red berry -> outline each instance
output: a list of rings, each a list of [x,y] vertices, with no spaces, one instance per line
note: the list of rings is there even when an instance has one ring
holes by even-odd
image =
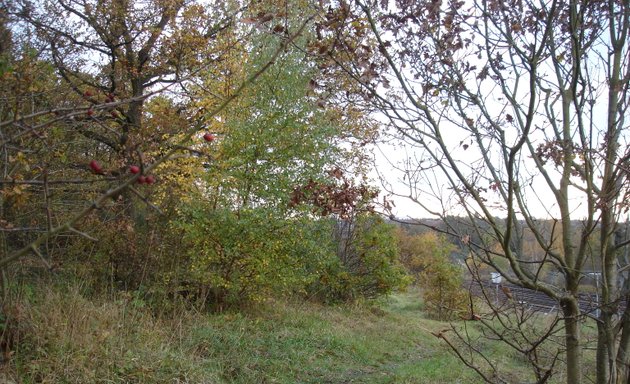
[[[150,184],[148,185],[155,183],[156,179],[155,178],[153,175],[148,175],[145,180],[146,184]]]
[[[129,167],[129,169],[130,173],[135,174],[141,173],[140,172],[140,167],[136,166],[138,165],[133,165]]]
[[[102,174],[103,172],[103,170],[100,164],[95,160],[91,160],[89,164],[90,168],[96,173],[98,174]]]
[[[203,137],[205,141],[210,142],[211,142],[215,139],[214,135],[213,135],[210,133],[205,133]]]
[[[90,91],[88,90],[84,92],[84,96],[87,97],[92,97],[93,95],[94,94]]]
[[[142,175],[138,177],[137,181],[139,184],[143,184],[146,183],[146,177],[143,175]]]
[[[88,109],[87,114],[89,116],[93,116],[94,114],[94,110],[90,109]]]

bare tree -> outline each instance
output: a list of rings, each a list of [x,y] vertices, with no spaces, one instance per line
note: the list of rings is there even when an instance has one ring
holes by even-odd
[[[359,0],[351,5],[343,1],[325,4],[316,51],[326,66],[342,71],[362,89],[355,100],[385,117],[408,154],[397,166],[406,189],[399,190],[399,183],[392,183],[392,192],[412,198],[423,209],[446,220],[448,214],[467,216],[469,227],[465,233],[450,225],[449,231],[465,241],[477,265],[486,265],[514,285],[542,292],[560,305],[564,332],[563,355],[566,360],[566,382],[573,384],[582,382],[582,350],[584,342],[579,323],[586,314],[580,310],[579,297],[587,271],[600,273],[597,354],[597,383],[626,383],[630,369],[630,312],[620,312],[629,297],[627,283],[620,285],[620,277],[630,269],[621,252],[629,246],[627,237],[620,236],[620,223],[630,207],[628,125],[626,118],[630,101],[629,1],[528,0],[422,1],[397,0],[376,2]],[[534,238],[539,250],[534,257],[525,257],[522,246],[525,233]],[[555,271],[562,276],[560,284],[545,278],[543,271]],[[502,381],[490,375],[484,375],[488,382]],[[488,327],[501,326],[501,322],[487,322]],[[538,382],[546,381],[545,374],[536,376]]]

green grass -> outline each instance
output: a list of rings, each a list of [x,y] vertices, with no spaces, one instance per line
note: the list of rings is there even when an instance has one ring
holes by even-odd
[[[431,333],[447,328],[447,324],[426,319],[417,292],[401,293],[375,303],[351,306],[323,306],[317,304],[273,301],[243,313],[204,314],[185,310],[170,318],[156,318],[140,302],[122,294],[117,300],[88,300],[75,289],[32,293],[30,299],[21,301],[14,333],[21,338],[9,364],[4,365],[4,374],[21,383],[309,383],[477,383],[482,381],[450,353],[447,346]],[[496,343],[485,347],[499,363],[517,375],[526,369],[517,356],[511,355],[505,346]]]

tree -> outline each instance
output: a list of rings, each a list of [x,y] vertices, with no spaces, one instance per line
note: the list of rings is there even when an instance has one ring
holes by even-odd
[[[411,234],[405,229],[401,227],[396,232],[397,240],[399,244],[401,262],[412,275],[419,275],[431,262],[432,257],[447,258],[456,248],[446,240],[444,236],[439,236],[434,232],[425,232],[421,234]]]
[[[399,256],[398,249],[394,233],[395,229],[394,225],[386,222],[378,215],[364,212],[337,222],[337,230],[335,234],[335,242],[338,247],[337,254],[341,263],[341,269],[349,278],[348,292],[340,292],[341,295],[348,295],[352,299],[359,297],[374,298],[404,287],[408,284],[409,280],[398,260]]]
[[[209,129],[214,139],[203,147],[211,146],[214,150],[206,156],[199,156],[197,163],[206,162],[207,167],[192,168],[188,185],[196,185],[197,192],[189,193],[193,198],[179,204],[177,222],[188,251],[183,263],[184,267],[179,280],[204,292],[204,300],[218,308],[267,298],[272,293],[281,294],[304,289],[304,280],[313,280],[313,275],[320,273],[315,265],[326,262],[335,255],[326,244],[332,244],[332,231],[307,233],[305,229],[329,224],[311,217],[309,208],[288,204],[295,186],[331,178],[327,170],[345,162],[345,152],[359,151],[351,145],[344,149],[338,144],[344,134],[342,116],[319,108],[309,86],[314,68],[298,50],[290,50],[277,59],[275,66],[269,70],[214,122]],[[277,48],[277,43],[262,33],[230,54],[222,65],[230,74],[228,83],[213,87],[229,94],[232,85],[260,67]],[[199,87],[199,105],[212,105],[215,95],[204,92],[213,81],[215,68]],[[296,249],[308,249],[309,255],[297,255]],[[321,250],[315,250],[311,243],[321,243]]]
[[[151,205],[146,196],[148,188],[135,188],[128,182],[131,166],[139,167],[144,174],[136,177],[155,179],[149,172],[152,164],[190,132],[191,127],[199,127],[201,120],[185,109],[186,99],[180,96],[171,114],[180,117],[175,125],[146,124],[150,113],[145,108],[148,100],[159,93],[164,97],[174,99],[167,91],[182,90],[182,84],[201,68],[208,65],[223,54],[210,43],[221,29],[227,28],[234,12],[218,6],[213,12],[193,2],[156,2],[139,6],[133,1],[63,1],[23,2],[2,2],[3,27],[6,14],[14,44],[5,44],[12,49],[2,55],[11,65],[2,77],[3,90],[10,92],[2,101],[3,197],[2,206],[4,245],[2,261],[10,262],[6,256],[29,245],[44,233],[45,243],[31,249],[48,268],[71,259],[66,248],[75,242],[96,240],[77,223],[68,228],[72,234],[59,241],[48,237],[46,233],[62,227],[88,204],[105,193],[111,197],[104,200],[109,210],[100,210],[96,221],[91,221],[103,236],[127,234],[119,231],[130,223],[137,232],[146,232],[144,203]],[[120,241],[119,259],[134,262],[112,269],[116,275],[135,263],[133,241]],[[164,137],[177,131],[178,136],[167,142]],[[204,47],[207,57],[200,56]],[[25,207],[32,208],[25,216]]]
[[[323,299],[328,301],[353,300],[360,298],[374,298],[406,286],[410,281],[398,259],[398,246],[395,236],[395,226],[384,221],[375,211],[375,200],[378,195],[378,190],[365,184],[356,185],[339,167],[329,170],[330,180],[318,182],[310,179],[305,185],[296,186],[291,197],[290,206],[294,208],[305,206],[311,209],[312,214],[331,220],[334,228],[331,232],[336,250],[334,259],[325,264],[319,280],[319,284],[313,284],[310,290]]]
[[[620,256],[628,246],[629,238],[620,235],[622,215],[627,213],[630,201],[628,129],[626,118],[630,101],[630,62],[628,36],[630,29],[630,2],[534,1],[416,2],[403,0],[377,2],[327,3],[329,19],[321,22],[323,50],[330,64],[340,68],[363,89],[356,97],[386,117],[395,134],[415,155],[402,160],[398,169],[407,188],[401,195],[408,196],[426,211],[446,219],[448,213],[469,216],[470,232],[452,232],[466,243],[477,260],[500,272],[510,283],[543,292],[559,304],[563,315],[567,383],[582,383],[581,356],[584,344],[579,325],[582,319],[595,313],[582,313],[577,302],[587,265],[599,265],[602,281],[599,292],[601,312],[596,319],[598,331],[596,379],[598,383],[627,382],[630,364],[630,311],[618,317],[629,286],[620,286],[620,276],[628,272],[627,263]],[[522,258],[522,241],[525,230],[534,236],[541,252],[532,261]],[[564,276],[560,286],[542,280],[539,273],[545,267]],[[594,264],[588,258],[590,247],[599,242]],[[554,226],[540,225],[542,218],[553,220]],[[549,379],[547,374],[537,378],[539,382]],[[501,381],[486,374],[487,381]],[[338,28],[339,23],[353,28]]]
[[[423,294],[426,306],[429,314],[439,320],[459,319],[467,315],[469,303],[468,296],[463,287],[462,268],[451,259],[451,255],[457,248],[447,240],[445,236],[440,236],[433,232],[426,232],[422,234],[410,235],[404,229],[399,228],[396,234],[400,251],[400,258],[401,262],[416,280],[419,286],[423,288]]]
[[[0,269],[32,252],[46,262],[40,248],[44,243],[62,233],[73,233],[94,241],[93,236],[76,228],[92,213],[108,215],[123,201],[123,215],[136,219],[130,195],[137,195],[145,204],[150,202],[131,185],[149,177],[150,173],[182,150],[187,150],[193,136],[203,128],[204,119],[212,120],[270,67],[279,56],[305,28],[305,23],[277,38],[282,41],[261,65],[208,110],[177,119],[179,132],[162,141],[163,136],[147,142],[149,134],[159,133],[159,125],[152,131],[142,123],[147,116],[143,114],[144,103],[149,97],[159,94],[166,95],[164,84],[182,90],[190,75],[211,62],[191,50],[200,39],[212,40],[215,25],[203,16],[210,10],[193,3],[157,2],[155,7],[137,7],[129,2],[70,2],[61,1],[32,4],[28,2],[12,3],[5,7],[13,23],[22,23],[10,31],[23,37],[22,52],[43,52],[38,58],[44,68],[54,68],[57,72],[48,80],[59,88],[44,87],[54,96],[39,104],[32,93],[28,105],[19,96],[8,100],[17,101],[14,108],[3,108],[2,137],[4,188],[34,185],[98,185],[88,191],[79,191],[75,204],[64,204],[56,216],[47,210],[48,226],[24,241],[4,245],[0,259]],[[33,155],[27,160],[38,161],[47,156],[55,157],[55,153],[46,151],[64,146],[73,150],[63,154],[64,164],[70,164],[70,174],[77,179],[55,179],[46,177],[58,170],[43,166],[22,166],[25,151]],[[54,89],[71,89],[75,95],[55,94]],[[25,69],[9,72],[21,81]],[[19,178],[9,173],[26,170],[26,175]],[[44,154],[31,148],[35,144],[44,149]],[[76,139],[81,138],[81,147],[73,148]],[[13,223],[3,223],[3,228],[13,229]],[[180,24],[194,23],[196,30]],[[132,172],[132,161],[141,167]],[[160,53],[174,53],[170,60]],[[187,34],[179,35],[179,26]],[[101,62],[112,65],[100,67]],[[45,48],[36,51],[30,47]],[[177,42],[179,46],[167,45]]]
[[[221,30],[228,28],[237,12],[216,4],[205,7],[195,2],[173,1],[160,1],[138,4],[134,1],[81,1],[51,0],[34,4],[28,1],[15,2],[9,9],[25,30],[33,30],[37,38],[31,43],[43,47],[62,80],[77,94],[74,103],[65,105],[70,108],[84,107],[89,118],[73,127],[78,133],[95,142],[95,147],[88,156],[99,159],[108,170],[124,171],[130,164],[141,164],[152,160],[145,155],[157,146],[162,135],[172,133],[177,127],[166,127],[166,133],[155,127],[146,127],[145,104],[150,95],[168,88],[175,91],[201,69],[210,65],[224,54],[213,43]],[[126,214],[137,219],[130,193],[124,192]]]
[[[338,143],[343,134],[341,117],[318,108],[315,98],[310,95],[309,82],[314,71],[311,65],[297,49],[284,54],[269,71],[221,116],[221,122],[214,122],[213,130],[217,135],[215,152],[212,158],[212,166],[205,170],[203,178],[207,187],[208,196],[221,206],[228,206],[236,210],[257,207],[273,207],[280,212],[287,212],[289,198],[294,186],[304,184],[310,180],[322,180],[327,178],[326,169],[344,162],[343,156],[346,151],[359,151],[355,148],[343,149]],[[274,41],[263,35],[250,42],[251,48],[234,59],[242,68],[233,70],[233,81],[246,76],[264,63],[268,55],[276,49]]]

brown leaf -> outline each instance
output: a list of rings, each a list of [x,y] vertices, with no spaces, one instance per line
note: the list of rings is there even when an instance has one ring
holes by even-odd
[[[263,24],[273,19],[275,17],[271,14],[266,14],[257,21],[261,24]]]
[[[484,66],[484,67],[477,76],[477,79],[482,80],[483,80],[487,77],[489,72],[489,68],[486,66]]]

